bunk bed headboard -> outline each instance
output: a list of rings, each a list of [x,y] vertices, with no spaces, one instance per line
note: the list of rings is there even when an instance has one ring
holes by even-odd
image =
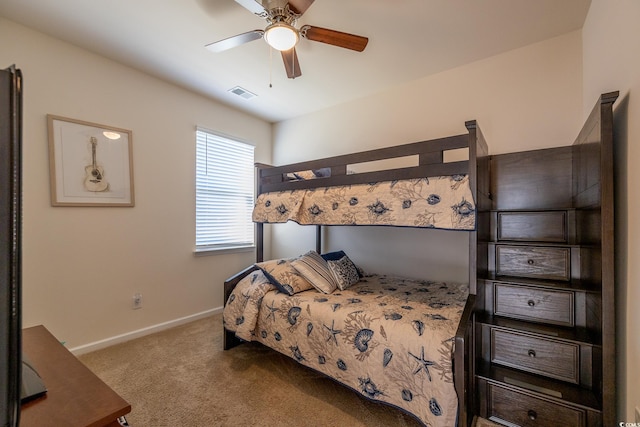
[[[268,193],[277,193],[325,188],[407,180],[445,176],[468,175],[471,194],[476,204],[475,209],[479,212],[490,206],[489,197],[488,148],[481,131],[475,120],[465,122],[467,133],[448,137],[377,149],[274,167],[257,163],[257,196]],[[414,156],[414,165],[351,174],[350,166],[366,163],[404,158]],[[470,292],[475,294],[476,284],[475,277],[477,228],[474,223],[470,236],[469,254],[470,258],[469,278]],[[257,220],[256,258],[258,263],[264,260],[264,222]],[[319,224],[316,236],[316,251],[321,252],[321,228]],[[460,155],[450,154],[455,150],[468,150],[468,159],[459,160]]]

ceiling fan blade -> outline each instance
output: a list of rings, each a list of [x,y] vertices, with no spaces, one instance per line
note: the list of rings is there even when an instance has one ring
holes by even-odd
[[[316,27],[305,25],[300,30],[300,34],[304,37],[310,40],[328,44],[360,52],[364,50],[368,42],[368,38],[325,28]]]
[[[299,15],[300,15],[304,14],[307,9],[313,4],[314,0],[289,0],[289,5],[291,10],[295,13]]]
[[[262,17],[262,15],[266,13],[266,11],[260,2],[256,0],[235,0],[236,2],[251,12],[257,15]]]
[[[288,78],[293,79],[302,75],[296,52],[295,47],[287,51],[281,51],[281,54],[284,64]]]
[[[221,52],[241,45],[261,38],[263,37],[264,31],[262,30],[255,30],[240,34],[221,40],[208,44],[204,47],[213,52]]]

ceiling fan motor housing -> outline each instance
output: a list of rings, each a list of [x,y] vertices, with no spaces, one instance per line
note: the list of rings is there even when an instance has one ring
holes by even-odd
[[[295,26],[296,21],[299,17],[299,15],[295,14],[290,8],[288,4],[284,7],[278,7],[266,10],[266,15],[265,17],[270,24],[281,23],[285,23],[291,26]]]

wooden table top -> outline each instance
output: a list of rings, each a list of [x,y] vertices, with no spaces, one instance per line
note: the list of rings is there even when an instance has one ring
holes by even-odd
[[[131,406],[83,364],[56,339],[43,325],[24,329],[22,334],[23,352],[42,378],[47,389],[46,395],[24,404],[21,408],[20,427],[100,427],[113,425],[117,418],[130,412]]]

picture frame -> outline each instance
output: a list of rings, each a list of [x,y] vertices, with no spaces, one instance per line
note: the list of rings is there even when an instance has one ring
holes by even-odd
[[[48,114],[47,119],[50,168],[51,206],[134,207],[133,161],[132,156],[132,131],[124,129]]]

